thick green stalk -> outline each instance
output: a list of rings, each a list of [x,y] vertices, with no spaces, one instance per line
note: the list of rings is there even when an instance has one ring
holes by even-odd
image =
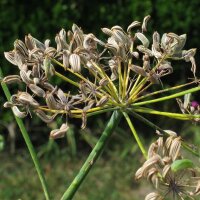
[[[186,94],[195,92],[200,90],[200,86],[190,89],[180,92],[174,94],[159,98],[151,100],[145,101],[135,103],[131,104],[134,106],[138,106],[145,105],[158,102],[167,100],[176,98],[182,96]]]
[[[35,168],[37,172],[42,185],[43,190],[46,198],[46,200],[49,200],[50,198],[50,197],[47,186],[43,171],[42,170],[41,166],[38,159],[35,151],[28,134],[22,120],[19,118],[15,116],[15,119],[19,127],[24,139],[29,151],[35,166]],[[2,82],[1,81],[1,85],[7,99],[10,100],[11,95],[9,90],[6,84]],[[3,74],[1,68],[0,69],[0,77],[3,78]]]
[[[115,129],[119,122],[121,117],[121,113],[118,111],[114,111],[106,127],[98,141],[92,151],[83,165],[79,172],[74,179],[68,188],[63,195],[61,199],[62,200],[72,200],[73,197],[83,181],[90,170],[95,163],[98,158],[102,152],[104,148],[114,129]]]
[[[130,118],[126,112],[123,112],[123,114],[132,132],[139,147],[145,158],[146,160],[147,158],[147,153],[138,135],[130,119]]]

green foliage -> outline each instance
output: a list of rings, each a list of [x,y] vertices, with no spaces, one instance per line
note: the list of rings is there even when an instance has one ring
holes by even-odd
[[[4,138],[1,134],[0,136],[0,150],[1,152],[4,148],[5,140],[4,142]]]
[[[183,159],[179,160],[175,160],[171,165],[171,168],[173,172],[177,172],[181,170],[183,170],[189,168],[193,168],[194,166],[194,164],[191,160],[187,159]]]

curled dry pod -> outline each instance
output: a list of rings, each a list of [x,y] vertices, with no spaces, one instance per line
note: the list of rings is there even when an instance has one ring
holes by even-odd
[[[47,95],[46,93],[46,98],[45,98],[47,105],[50,109],[54,109],[57,110],[58,108],[58,103],[55,99],[52,93],[48,93]]]
[[[147,24],[149,20],[151,17],[150,15],[149,15],[145,17],[142,24],[142,32],[146,32],[147,30]]]
[[[12,109],[13,112],[15,116],[20,117],[18,118],[23,118],[27,116],[27,112],[21,112],[18,108],[17,106],[13,106]]]
[[[2,81],[7,84],[17,83],[21,83],[21,79],[20,76],[16,75],[10,75],[5,77],[4,77]]]
[[[69,58],[69,62],[71,66],[72,71],[76,73],[79,73],[81,71],[80,60],[80,56],[76,54],[71,54]]]
[[[155,192],[152,192],[148,194],[145,198],[145,200],[159,200],[163,199],[163,197],[159,195],[159,194]]]
[[[17,96],[18,96],[18,99],[20,103],[25,104],[31,105],[36,107],[40,105],[39,104],[29,93],[25,92],[19,92]]]
[[[25,70],[20,70],[20,74],[21,78],[25,84],[26,83],[28,85],[32,83],[33,83],[33,81],[30,77],[31,71],[26,72]]]
[[[109,82],[109,80],[105,77],[99,81],[99,85],[102,86],[106,86]]]
[[[4,108],[9,108],[13,107],[13,103],[12,103],[8,101],[9,102],[5,102],[3,105]]]
[[[96,106],[100,106],[100,107],[104,105],[108,102],[109,98],[108,96],[104,96],[97,102]]]
[[[142,67],[135,65],[130,65],[130,69],[136,73],[137,74],[141,75],[145,77],[147,77],[147,73]]]
[[[148,48],[149,44],[149,41],[143,33],[138,32],[138,33],[135,34],[136,36],[142,43],[145,48]]]
[[[14,65],[18,65],[17,64],[15,57],[15,51],[14,50],[9,52],[4,52],[4,55],[7,60]]]
[[[68,124],[67,123],[63,123],[60,128],[61,129],[56,129],[51,131],[50,134],[50,138],[55,139],[64,137],[66,133],[69,128]]]
[[[43,111],[38,109],[36,110],[35,111],[36,115],[43,121],[46,123],[51,123],[53,121],[57,114],[51,115],[53,116],[45,115],[47,114]]]
[[[38,86],[34,84],[30,84],[29,87],[30,90],[36,95],[40,97],[45,97],[45,95],[46,95],[44,90]]]
[[[110,36],[112,36],[113,33],[110,29],[106,28],[101,28],[102,32]]]
[[[137,21],[134,21],[128,26],[127,31],[129,33],[130,33],[132,29],[136,27],[141,25],[141,22]]]
[[[27,57],[28,55],[28,51],[24,43],[20,40],[16,40],[14,43],[15,50],[20,53],[23,57]]]

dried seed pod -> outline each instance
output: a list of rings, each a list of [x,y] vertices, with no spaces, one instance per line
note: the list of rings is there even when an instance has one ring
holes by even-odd
[[[57,52],[55,48],[51,47],[47,47],[44,52],[44,55],[51,57],[55,57]]]
[[[133,22],[128,26],[127,31],[129,33],[130,33],[132,29],[138,26],[141,26],[141,22],[135,21]]]
[[[25,92],[19,92],[17,95],[19,102],[23,104],[27,104],[35,107],[39,106],[39,104],[29,93]]]
[[[102,86],[106,86],[109,82],[109,80],[105,77],[99,81],[99,85]]]
[[[71,54],[69,58],[69,62],[71,66],[71,69],[74,71],[72,72],[79,73],[81,71],[80,60],[80,56],[76,54]]]
[[[135,65],[131,65],[129,66],[131,70],[135,72],[137,74],[141,75],[145,77],[147,77],[148,74],[147,73],[142,67]]]
[[[158,144],[156,143],[152,143],[149,148],[148,153],[148,159],[152,157],[156,154],[157,154],[158,146]]]
[[[55,88],[53,85],[48,82],[44,82],[40,84],[43,85],[41,86],[50,92],[52,92]]]
[[[137,48],[141,53],[146,54],[151,57],[153,56],[153,52],[149,49],[145,47],[142,45],[138,45]]]
[[[65,50],[63,50],[63,65],[66,70],[69,66],[69,51]]]
[[[109,98],[108,96],[104,96],[97,102],[96,106],[100,106],[99,107],[103,106],[108,102]]]
[[[181,143],[181,137],[176,137],[178,138],[175,138],[172,142],[170,146],[169,156],[171,156],[174,162],[175,159],[176,160],[179,155],[180,151]]]
[[[17,106],[13,106],[12,109],[13,112],[15,116],[20,117],[18,118],[23,118],[27,116],[27,112],[21,112],[18,108]]]
[[[15,51],[14,50],[9,52],[4,52],[4,55],[7,60],[14,65],[17,65],[15,57]]]
[[[68,102],[68,101],[65,94],[64,93],[61,89],[58,89],[57,94],[57,96],[63,104],[67,104]]]
[[[40,97],[43,97],[44,99],[45,95],[46,95],[44,90],[38,86],[34,84],[31,84],[28,86],[31,91],[36,95]]]
[[[148,194],[145,198],[145,200],[159,200],[163,199],[163,197],[159,195],[159,194],[155,192],[152,192]]]
[[[20,70],[20,76],[24,83],[26,83],[28,85],[33,83],[33,81],[30,77],[31,71],[26,72],[25,70]]]
[[[51,115],[53,116],[45,115],[47,114],[43,111],[38,109],[36,110],[35,111],[36,115],[43,121],[46,123],[51,123],[53,121],[57,114]]]
[[[85,111],[83,111],[82,114],[82,122],[81,129],[85,129],[85,128],[87,124],[87,116]]]
[[[51,65],[51,60],[47,57],[46,56],[43,62],[42,68],[43,68],[45,72],[45,76],[48,78],[54,75],[55,74],[55,70],[52,64]]]
[[[125,34],[123,31],[117,29],[113,29],[113,36],[115,40],[117,43],[121,43],[122,44],[127,43],[128,39],[128,36],[126,35]]]
[[[40,65],[38,64],[34,64],[32,68],[32,73],[31,73],[33,77],[38,77],[39,79],[40,75]]]
[[[149,20],[151,17],[150,15],[149,15],[145,17],[142,24],[142,32],[146,32],[147,30],[147,24]]]
[[[16,75],[10,75],[5,77],[4,77],[2,81],[7,84],[17,83],[21,83],[21,79],[20,76]]]
[[[112,36],[113,33],[110,29],[106,28],[101,28],[102,32],[110,36]]]
[[[149,41],[143,33],[138,32],[138,33],[135,34],[136,36],[142,43],[145,48],[148,48],[149,44]]]
[[[51,109],[55,109],[55,110],[59,109],[59,107],[58,103],[55,99],[52,93],[47,93],[46,96],[46,100],[45,98],[48,107]]]
[[[25,37],[25,41],[26,47],[30,50],[32,50],[36,47],[35,42],[30,34],[29,33],[27,37],[27,34]]]
[[[17,51],[24,57],[28,57],[28,51],[24,43],[20,40],[16,40],[14,43],[14,47],[16,51]]]
[[[55,139],[64,137],[66,133],[69,128],[68,124],[67,123],[63,123],[60,128],[61,129],[56,129],[51,131],[50,134],[50,138]]]
[[[144,171],[143,167],[142,167],[138,169],[135,174],[135,179],[138,180],[142,178],[143,176],[143,171]]]
[[[9,102],[5,102],[3,105],[3,107],[8,108],[10,108],[14,106],[14,104],[8,101]]]

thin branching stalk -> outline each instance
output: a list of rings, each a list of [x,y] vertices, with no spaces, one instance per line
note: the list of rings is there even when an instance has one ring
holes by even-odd
[[[97,143],[90,154],[85,162],[77,175],[74,179],[71,184],[65,192],[62,197],[61,200],[71,200],[75,194],[81,184],[92,167],[93,166],[103,150],[114,129],[115,129],[119,122],[121,117],[121,115],[119,111],[114,111],[105,129],[102,134]]]
[[[183,84],[169,88],[164,89],[150,93],[142,96],[136,99],[136,101],[140,101],[140,100],[154,95],[161,94],[162,93],[163,94],[165,92],[167,92],[179,89],[183,87],[185,87],[189,85],[197,83],[195,82],[197,81],[193,81],[185,84]]]
[[[144,117],[140,115],[139,114],[134,112],[130,110],[129,110],[130,112],[129,113],[139,120],[143,122],[152,128],[156,130],[161,131],[159,132],[167,135],[167,132],[166,134],[165,130],[162,129],[158,126],[150,121]],[[198,157],[200,157],[200,156],[199,152],[197,152],[191,148],[188,144],[183,141],[182,140],[182,145],[184,149],[185,149],[194,155]]]
[[[44,173],[41,166],[38,157],[37,159],[36,151],[35,151],[30,139],[23,122],[22,120],[14,115],[16,121],[19,127],[26,144],[30,153],[32,159],[35,166],[35,168],[38,174],[38,176],[40,180],[44,193],[46,200],[50,200],[50,196],[48,190],[47,184],[44,175]],[[11,95],[9,90],[6,84],[2,82],[1,81],[1,85],[7,99],[8,100],[10,100]],[[0,76],[2,79],[3,75],[2,70],[0,67]]]
[[[132,132],[139,147],[145,158],[146,160],[147,158],[147,153],[138,135],[130,119],[129,115],[125,112],[123,112],[123,114]]]
[[[168,96],[155,99],[141,102],[135,103],[134,103],[131,105],[138,106],[145,105],[158,102],[167,100],[176,98],[177,97],[184,96],[185,94],[192,93],[196,92],[200,90],[200,86],[196,87],[193,87],[195,88],[189,89],[181,92],[175,93],[177,94],[168,95]]]
[[[137,107],[133,109],[134,111],[142,113],[152,114],[161,116],[165,116],[171,118],[182,120],[191,120],[197,118],[199,118],[200,116],[200,115],[196,115],[184,114],[177,113],[165,112],[160,111],[148,108],[142,107],[138,107],[137,109]]]

